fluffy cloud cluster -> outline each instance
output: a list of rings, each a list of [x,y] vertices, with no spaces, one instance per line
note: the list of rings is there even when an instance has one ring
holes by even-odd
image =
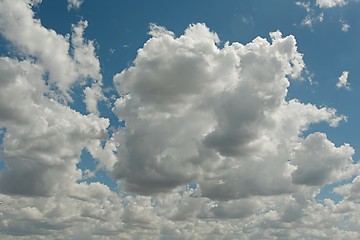
[[[3,141],[3,152],[2,157],[8,168],[0,174],[0,191],[12,194],[37,195],[46,196],[52,193],[55,188],[60,187],[82,177],[74,166],[79,160],[81,150],[87,146],[90,142],[95,140],[99,141],[106,138],[106,129],[109,124],[108,119],[101,119],[93,115],[84,116],[61,104],[44,96],[46,89],[42,76],[41,68],[33,65],[30,61],[19,62],[5,58],[1,58],[1,88],[0,92],[1,104],[0,128],[6,129]]]
[[[335,128],[345,117],[337,114],[335,109],[306,104],[296,99],[288,99],[287,92],[292,80],[296,82],[305,66],[293,35],[283,37],[279,31],[270,34],[271,41],[258,37],[248,44],[226,43],[222,46],[218,35],[202,24],[190,25],[180,37],[162,27],[151,24],[150,38],[138,52],[134,64],[116,75],[113,80],[121,97],[115,101],[113,110],[127,125],[115,130],[112,138],[108,137],[109,120],[98,116],[97,102],[102,99],[102,77],[93,42],[83,38],[87,22],[81,21],[72,27],[71,35],[63,36],[42,26],[40,21],[35,19],[31,7],[41,1],[0,0],[0,32],[14,47],[23,60],[13,57],[0,57],[0,101],[1,159],[6,165],[0,172],[0,239],[276,239],[357,239],[359,235],[359,167],[353,161],[354,150],[348,143],[336,147],[323,132],[308,133],[309,126],[323,121]],[[88,183],[82,181],[85,174],[77,165],[84,148],[98,161],[97,167],[111,171],[114,179],[119,181],[119,193],[114,193],[105,185],[98,182]],[[63,99],[71,102],[71,90],[74,85],[84,89],[85,100],[89,114],[84,115],[70,108]],[[324,185],[345,180],[345,184],[334,188],[333,192],[343,197],[339,203],[327,198],[321,204],[314,199]]]
[[[107,138],[108,119],[98,117],[94,114],[83,115],[66,106],[61,99],[71,100],[70,94],[72,85],[79,83],[83,84],[91,80],[88,89],[99,88],[101,81],[100,66],[92,42],[84,40],[82,34],[87,25],[86,21],[82,21],[73,27],[71,38],[72,49],[70,49],[69,37],[65,37],[43,27],[39,21],[34,19],[31,6],[35,5],[34,1],[1,1],[0,6],[1,35],[17,48],[18,53],[26,59],[20,60],[4,57],[0,57],[0,94],[1,104],[0,127],[4,132],[2,143],[2,158],[7,168],[0,173],[0,192],[11,195],[50,196],[59,192],[72,192],[76,186],[76,181],[82,178],[82,172],[75,166],[79,162],[82,149],[88,149],[94,157],[107,156],[112,153],[112,148],[109,144],[104,146],[100,143]],[[115,160],[108,157],[101,162],[101,166],[111,166]],[[96,104],[88,104],[89,111],[96,111]]]
[[[60,95],[66,100],[71,101],[71,97],[69,93],[70,88],[76,83],[83,82],[90,78],[97,82],[101,81],[100,68],[99,62],[95,55],[93,41],[85,41],[83,38],[83,32],[87,25],[87,21],[80,21],[77,25],[73,25],[73,32],[70,42],[69,35],[63,36],[50,29],[43,27],[40,21],[34,18],[34,14],[31,8],[34,1],[27,0],[25,1],[19,0],[13,1],[5,0],[1,2],[0,19],[0,33],[9,41],[24,55],[35,59],[44,69],[49,75],[48,84],[53,89],[57,89],[56,95]]]
[[[351,160],[355,150],[347,144],[337,147],[322,133],[317,132],[306,136],[302,136],[310,125],[324,121],[335,127],[345,117],[337,115],[335,110],[330,108],[319,108],[311,104],[305,104],[295,99],[286,99],[290,80],[298,78],[304,66],[301,54],[297,52],[296,43],[294,36],[282,37],[280,32],[271,33],[271,43],[260,37],[245,45],[238,43],[225,43],[223,47],[219,47],[219,37],[202,24],[191,25],[180,38],[162,27],[151,25],[151,37],[139,51],[133,66],[116,75],[114,81],[121,97],[115,104],[114,110],[126,124],[126,128],[118,130],[114,138],[120,145],[118,160],[114,167],[113,176],[121,181],[121,185],[127,190],[144,195],[181,191],[181,186],[191,182],[198,183],[196,190],[186,204],[178,204],[178,209],[170,211],[168,219],[182,221],[193,219],[222,219],[222,226],[216,226],[207,232],[207,238],[214,236],[242,236],[247,232],[250,239],[275,237],[300,238],[302,229],[325,220],[317,215],[324,210],[330,219],[326,224],[343,224],[335,215],[348,205],[358,208],[350,202],[335,203],[326,199],[326,206],[316,203],[314,198],[319,192],[322,186],[355,176],[359,173],[359,167]],[[328,238],[332,234],[339,236],[358,236],[354,231],[354,224],[347,235],[336,231],[325,233],[309,230],[308,237],[317,239]],[[161,230],[161,232],[179,236],[185,234],[180,230]],[[299,231],[273,230],[296,225]],[[356,214],[348,215],[355,223]],[[231,219],[242,222],[238,226]],[[266,221],[261,227],[260,221]],[[202,225],[196,220],[197,226]]]
[[[113,173],[114,177],[122,181],[127,190],[143,194],[166,192],[190,182],[199,183],[203,195],[212,199],[230,200],[253,196],[264,196],[294,192],[294,184],[303,184],[316,185],[319,172],[314,171],[315,164],[320,163],[323,155],[325,161],[329,161],[322,151],[316,158],[318,148],[308,149],[307,142],[327,142],[325,135],[316,134],[304,139],[300,136],[310,124],[326,121],[335,127],[343,117],[337,116],[334,109],[320,108],[310,104],[304,104],[295,99],[286,100],[287,90],[290,84],[288,78],[298,78],[304,66],[302,55],[297,52],[294,36],[282,37],[280,32],[271,33],[272,44],[260,37],[246,45],[235,43],[226,43],[223,48],[218,48],[219,37],[202,24],[197,24],[189,27],[182,36],[175,38],[174,34],[158,26],[153,26],[150,33],[153,37],[139,50],[133,66],[116,75],[114,80],[122,97],[115,103],[115,110],[121,119],[126,120],[127,126],[116,134],[116,140],[120,143],[119,160],[115,165]],[[340,151],[334,157],[335,165],[324,172],[324,181],[331,180],[329,175],[336,174],[335,170],[344,165],[340,172],[350,173],[352,151],[350,146],[337,148],[329,143],[329,156],[334,151]],[[305,161],[312,156],[318,160],[314,163]],[[319,166],[319,171],[325,171]]]
[[[99,159],[99,166],[111,168],[114,161],[112,154],[113,144],[101,144],[108,136],[109,119],[100,118],[94,114],[82,115],[63,103],[70,100],[71,88],[76,84],[87,84],[89,89],[97,89],[101,87],[100,65],[95,53],[93,42],[84,40],[83,32],[87,25],[87,21],[81,21],[73,27],[71,38],[62,36],[51,30],[44,28],[39,21],[35,19],[31,7],[42,1],[0,1],[0,34],[11,43],[16,50],[14,54],[25,60],[18,60],[18,58],[0,57],[0,129],[2,130],[1,159],[6,167],[0,171],[0,195],[1,207],[0,238],[6,239],[34,237],[38,239],[48,239],[51,231],[65,231],[62,235],[66,237],[66,230],[73,226],[67,221],[80,210],[85,219],[93,216],[87,213],[96,204],[115,196],[106,185],[98,183],[78,183],[83,177],[82,171],[77,168],[82,150],[87,149],[95,158]],[[94,104],[88,104],[89,110],[95,110]],[[77,236],[77,232],[69,236]]]
[[[332,8],[334,7],[343,6],[347,4],[347,0],[316,0],[316,4],[321,8]]]

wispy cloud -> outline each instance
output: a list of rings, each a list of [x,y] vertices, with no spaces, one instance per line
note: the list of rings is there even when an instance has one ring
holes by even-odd
[[[347,22],[342,19],[340,19],[340,22],[342,26],[341,29],[343,32],[348,32],[349,31],[351,26]]]
[[[303,20],[302,19],[301,25],[308,27],[312,30],[314,25],[317,23],[319,23],[323,22],[324,18],[324,14],[323,12],[317,13],[317,12],[311,4],[310,2],[295,2],[296,5],[305,9],[307,13],[307,14]]]
[[[75,9],[79,9],[84,0],[68,0],[68,10]]]

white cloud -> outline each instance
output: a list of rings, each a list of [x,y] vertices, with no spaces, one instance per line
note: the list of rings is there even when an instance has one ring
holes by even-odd
[[[351,201],[359,201],[360,199],[360,176],[357,176],[351,183],[347,184],[337,187],[333,190],[333,192],[343,196],[348,200]]]
[[[344,88],[348,90],[351,90],[350,84],[348,82],[349,72],[347,71],[343,71],[342,75],[338,78],[338,80],[337,85],[336,83],[337,88]]]
[[[320,7],[318,8],[330,8],[343,6],[347,4],[347,0],[316,0],[316,4]]]
[[[292,179],[295,184],[316,185],[322,185],[336,182],[343,179],[348,179],[360,172],[356,170],[356,166],[352,162],[352,156],[354,153],[354,149],[347,144],[345,144],[337,148],[327,138],[325,134],[315,133],[308,136],[299,146],[295,148],[291,161],[297,168],[292,174]]]
[[[94,42],[85,40],[83,35],[85,30],[88,26],[88,22],[84,20],[80,20],[77,25],[72,25],[72,29],[73,31],[71,37],[71,42],[73,46],[73,59],[77,66],[77,70],[79,75],[86,78],[87,77],[94,79],[96,81],[101,81],[102,77],[100,73],[100,64],[95,52]]]
[[[33,13],[29,5],[29,1],[23,1],[18,0],[14,1],[1,1],[1,12],[0,16],[1,26],[0,30],[4,37],[5,37],[21,51],[25,54],[34,56],[39,59],[43,65],[50,73],[50,80],[52,83],[56,83],[60,90],[67,90],[76,77],[75,67],[68,54],[69,44],[66,37],[57,34],[53,31],[42,27],[40,21],[33,18]],[[53,51],[47,51],[47,49],[53,49]]]
[[[42,0],[31,0],[29,1],[31,5],[31,6],[35,6],[38,5],[42,3]]]
[[[162,27],[151,24],[150,38],[139,51],[133,65],[115,76],[114,81],[121,96],[116,102],[114,110],[118,116],[126,121],[126,128],[120,128],[108,139],[109,120],[98,116],[97,101],[103,99],[99,60],[95,54],[94,42],[85,40],[83,35],[88,22],[82,20],[74,26],[71,36],[65,37],[45,28],[34,17],[29,5],[38,1],[1,1],[1,32],[17,49],[25,59],[21,60],[0,57],[0,128],[4,135],[1,151],[1,158],[6,166],[0,173],[0,239],[277,239],[357,239],[360,235],[358,195],[359,189],[358,165],[351,162],[355,150],[347,144],[337,147],[322,133],[314,133],[304,137],[312,123],[326,122],[335,128],[346,117],[337,115],[335,109],[314,106],[288,97],[287,92],[291,81],[296,81],[305,67],[293,36],[283,37],[279,31],[270,34],[271,41],[258,37],[248,44],[228,43],[219,48],[220,37],[202,24],[190,25],[180,37]],[[98,162],[94,171],[101,169],[112,170],[113,176],[121,181],[119,194],[114,193],[105,184],[80,182],[87,173],[77,168],[83,148],[87,150]],[[49,71],[52,83],[62,90],[64,94],[77,84],[84,90],[87,109],[92,114],[84,115],[49,97],[49,87],[46,76]],[[322,185],[346,179],[356,178],[350,183],[333,190],[345,198],[338,203],[326,198],[323,205],[313,199],[320,191]],[[129,190],[148,196],[124,193]],[[48,53],[35,42],[47,47]],[[65,80],[61,73],[72,78]]]
[[[0,171],[0,193],[1,207],[0,235],[2,239],[25,238],[32,235],[37,239],[55,238],[59,233],[68,239],[91,235],[85,231],[97,225],[94,221],[109,219],[114,213],[121,214],[122,209],[118,196],[111,192],[107,186],[99,183],[78,183],[82,178],[84,173],[75,165],[80,162],[81,151],[85,148],[98,160],[97,169],[103,168],[110,169],[115,161],[112,153],[117,146],[109,141],[104,146],[101,142],[108,138],[107,131],[109,120],[92,114],[84,115],[48,97],[52,94],[47,81],[54,84],[66,94],[74,84],[89,82],[86,78],[90,78],[89,89],[95,89],[101,96],[101,79],[99,63],[94,53],[93,42],[84,40],[83,32],[87,24],[85,20],[74,26],[71,39],[73,47],[70,49],[69,37],[64,37],[43,27],[39,21],[34,19],[30,6],[40,3],[40,1],[0,1],[1,17],[1,34],[16,47],[18,52],[25,60],[21,61],[4,57],[0,57],[0,128],[4,130],[1,148],[1,159],[6,167]],[[101,232],[110,227],[99,224],[98,231]],[[120,224],[114,223],[111,228],[121,229]],[[87,105],[95,111],[95,102]],[[47,80],[47,72],[51,74]],[[55,230],[55,236],[50,235]]]
[[[344,32],[348,32],[350,28],[350,25],[346,23],[343,23],[342,26],[342,31]]]
[[[300,7],[303,7],[308,13],[311,12],[312,8],[311,10],[311,6],[310,2],[303,2],[297,1],[299,2],[295,2],[296,5]]]
[[[101,148],[101,141],[107,139],[107,129],[109,121],[91,114],[85,116],[56,101],[59,94],[70,99],[69,91],[73,84],[90,82],[87,92],[93,89],[94,95],[86,98],[89,111],[96,112],[96,100],[102,97],[100,66],[96,56],[93,42],[84,40],[83,32],[87,25],[87,21],[80,21],[77,25],[73,25],[73,32],[71,36],[72,49],[70,48],[69,37],[65,37],[43,27],[40,21],[33,18],[34,14],[30,7],[42,1],[1,1],[0,30],[3,36],[14,45],[25,60],[20,61],[4,57],[0,58],[1,86],[0,94],[1,104],[0,128],[6,129],[2,145],[2,159],[8,167],[0,173],[0,191],[7,194],[12,194],[34,196],[48,196],[57,192],[66,192],[71,190],[82,175],[81,171],[76,168],[82,149],[87,148],[96,157],[107,156],[106,160],[100,160],[99,166],[111,168],[114,161],[111,157],[114,146],[110,143]]]
[[[349,31],[351,26],[347,22],[342,19],[340,19],[340,24],[341,22],[342,26],[341,30],[344,32],[348,32]]]
[[[86,87],[84,91],[85,97],[84,101],[86,105],[87,111],[91,113],[99,114],[97,105],[99,101],[106,99],[102,91],[102,77],[100,73],[100,64],[95,52],[94,41],[86,41],[83,36],[84,31],[88,25],[87,21],[82,20],[76,25],[72,25],[73,32],[71,38],[71,42],[73,46],[73,59],[77,66],[77,70],[78,74],[84,78],[91,78],[94,83],[91,87]]]
[[[44,96],[46,89],[45,83],[42,78],[42,68],[27,61],[19,62],[5,58],[1,58],[1,77],[6,80],[1,82],[1,103],[0,108],[2,112],[0,119],[0,127],[6,129],[3,141],[3,151],[2,156],[8,168],[0,174],[0,191],[10,194],[35,195],[46,196],[53,193],[58,188],[64,188],[65,183],[69,186],[82,176],[76,169],[75,164],[79,161],[81,150],[91,144],[100,144],[100,140],[105,139],[109,123],[107,119],[101,119],[93,115],[84,116],[65,106]]]
[[[101,81],[100,68],[99,61],[95,55],[94,46],[92,41],[85,41],[83,38],[83,32],[87,25],[87,21],[80,21],[77,25],[73,25],[73,32],[71,39],[73,47],[70,49],[69,35],[63,36],[50,29],[43,27],[38,19],[34,19],[34,14],[31,8],[33,1],[27,0],[5,0],[0,3],[0,33],[17,48],[24,55],[33,57],[44,70],[49,72],[49,84],[53,87],[59,88],[60,92],[67,100],[71,100],[69,93],[69,89],[77,82],[90,78],[96,81]],[[52,95],[57,95],[59,92],[53,92]],[[71,50],[73,54],[73,57],[69,54]]]
[[[68,0],[68,10],[75,9],[79,9],[84,0]]]
[[[291,174],[296,169],[296,165],[288,164],[287,160],[298,144],[304,141],[300,136],[311,124],[325,121],[334,126],[345,117],[337,116],[335,109],[319,108],[310,104],[305,105],[297,100],[285,101],[287,89],[290,83],[288,78],[298,78],[304,66],[301,54],[297,52],[296,43],[294,36],[282,37],[280,32],[271,33],[272,44],[260,37],[248,44],[228,43],[222,48],[217,48],[218,36],[202,24],[192,25],[179,37],[161,27],[151,29],[161,29],[139,50],[133,66],[116,75],[114,81],[122,97],[115,103],[115,111],[128,125],[116,134],[113,141],[119,141],[120,151],[113,173],[114,177],[120,180],[127,190],[143,194],[150,194],[170,191],[191,181],[199,182],[202,196],[214,199],[226,200],[243,198],[256,195],[264,196],[295,192]],[[322,158],[314,156],[321,163]],[[316,185],[316,181],[309,183]]]
[[[295,2],[296,5],[305,9],[307,13],[307,14],[303,20],[302,19],[301,25],[308,27],[312,30],[314,25],[319,22],[319,23],[323,22],[324,18],[324,14],[323,12],[319,13],[317,13],[315,9],[312,7],[310,2]]]
[[[348,0],[316,0],[316,1],[315,5],[310,2],[301,2],[299,1],[294,3],[298,6],[304,8],[307,13],[307,14],[303,20],[302,19],[301,25],[306,26],[313,30],[313,26],[317,23],[321,23],[323,22],[325,17],[323,12],[320,12],[325,8],[327,8],[342,7],[348,4]],[[341,19],[339,20],[342,25],[341,31],[346,32],[350,29],[350,25],[343,20]]]
[[[99,114],[98,107],[98,102],[106,99],[103,94],[100,84],[95,84],[91,87],[86,87],[84,91],[85,97],[84,102],[85,100],[86,107],[88,112],[92,113]]]

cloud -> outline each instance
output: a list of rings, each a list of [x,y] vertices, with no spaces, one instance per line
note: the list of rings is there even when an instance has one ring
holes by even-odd
[[[278,31],[270,34],[270,40],[259,37],[246,44],[235,42],[222,45],[219,36],[202,24],[192,24],[178,37],[164,27],[151,24],[149,39],[138,52],[133,65],[117,74],[113,79],[120,96],[112,109],[126,124],[109,134],[110,120],[98,116],[97,102],[103,99],[100,65],[95,53],[94,42],[85,39],[84,32],[88,24],[84,19],[72,26],[72,33],[64,37],[42,26],[40,21],[35,19],[31,6],[42,1],[0,1],[1,33],[16,49],[12,57],[0,57],[0,130],[3,136],[1,147],[1,160],[5,166],[0,172],[0,239],[234,239],[238,238],[253,239],[357,239],[359,235],[359,182],[358,165],[353,162],[354,149],[347,143],[336,147],[324,133],[310,133],[311,125],[324,122],[334,127],[347,118],[338,114],[335,109],[304,103],[287,95],[290,84],[300,79],[305,66],[294,36],[284,36]],[[102,169],[110,171],[119,184],[119,193],[112,192],[109,187],[98,182],[85,182],[86,172],[77,167],[85,148],[96,161],[95,171]],[[81,114],[53,96],[71,94],[72,87],[79,87],[84,91],[88,114]],[[332,190],[343,198],[339,203],[325,198],[322,204],[315,200],[323,185],[340,181],[345,183]]]
[[[342,31],[344,32],[348,32],[350,28],[350,25],[346,23],[343,23],[342,26]]]
[[[337,148],[327,138],[325,134],[319,133],[315,133],[308,136],[299,146],[295,148],[291,161],[297,168],[292,174],[292,179],[295,184],[316,185],[323,185],[327,183],[334,183],[342,179],[348,179],[357,174],[358,172],[352,162],[352,156],[354,153],[354,149],[347,144],[342,145],[341,147]],[[312,160],[316,158],[316,161]]]
[[[101,202],[118,199],[106,186],[99,183],[78,183],[84,173],[75,166],[80,160],[81,151],[85,148],[99,161],[99,168],[111,168],[115,160],[110,157],[115,147],[110,141],[103,146],[102,142],[108,138],[107,131],[109,120],[92,114],[82,115],[56,99],[55,95],[62,94],[67,95],[73,85],[86,82],[86,78],[91,78],[88,88],[101,90],[101,79],[99,63],[94,52],[93,42],[84,40],[83,32],[87,25],[87,21],[80,21],[77,25],[73,25],[73,33],[71,39],[72,48],[69,48],[71,40],[43,27],[39,21],[34,19],[31,7],[42,1],[1,1],[0,6],[1,33],[16,49],[15,58],[0,57],[0,127],[3,131],[1,150],[1,159],[6,167],[0,171],[0,197],[2,204],[1,215],[7,220],[0,223],[1,238],[5,239],[22,236],[46,236],[52,231],[62,231],[71,228],[75,214],[82,217],[83,224],[88,223],[87,219],[106,219],[107,211],[88,211]],[[52,83],[63,92],[52,89]],[[69,238],[78,234],[71,231]],[[16,58],[17,54],[23,57],[21,61]],[[81,223],[77,228],[82,230]],[[69,219],[72,224],[66,223]]]
[[[355,177],[351,183],[336,187],[333,191],[335,193],[344,196],[346,200],[353,201],[359,201],[360,199],[360,178],[358,175],[356,178]]]
[[[126,190],[146,195],[171,191],[189,182],[198,182],[204,197],[216,200],[228,200],[245,198],[251,196],[266,196],[295,192],[295,187],[292,181],[298,172],[292,173],[298,166],[287,161],[298,144],[309,141],[301,138],[302,133],[312,124],[327,120],[331,126],[336,126],[344,117],[336,115],[336,110],[328,108],[319,108],[310,104],[304,104],[295,99],[285,100],[291,79],[299,77],[304,65],[301,54],[297,52],[296,41],[293,36],[282,37],[280,32],[271,33],[272,44],[260,37],[245,45],[238,43],[226,43],[222,49],[218,47],[219,38],[202,23],[188,26],[183,35],[179,37],[161,27],[151,26],[153,35],[138,52],[133,66],[116,75],[114,81],[121,96],[116,102],[114,110],[119,117],[126,121],[126,128],[118,131],[113,139],[120,145],[118,160],[114,167],[113,176],[121,181]],[[324,161],[314,153],[317,162]],[[309,185],[318,183],[316,179],[310,181]]]
[[[0,174],[0,191],[11,194],[47,196],[60,187],[64,187],[65,182],[71,183],[80,177],[75,165],[79,160],[81,150],[94,141],[100,144],[100,140],[107,138],[106,134],[109,123],[108,119],[101,119],[93,115],[84,116],[61,104],[44,96],[46,85],[42,78],[43,73],[41,68],[28,61],[20,62],[6,58],[1,58],[1,77],[6,80],[1,82],[1,105],[2,113],[0,119],[0,128],[6,128],[2,144],[3,148],[2,156],[8,168]]]
[[[68,0],[68,10],[75,9],[79,9],[84,0]]]
[[[320,6],[318,7],[321,8],[330,8],[343,6],[347,4],[347,0],[316,0],[316,5]]]
[[[100,64],[95,52],[94,42],[90,40],[89,41],[85,40],[83,35],[85,30],[88,26],[88,22],[85,20],[81,20],[76,24],[72,24],[72,30],[71,41],[73,49],[72,48],[73,58],[74,62],[77,64],[78,68],[77,70],[79,75],[85,77],[89,77],[97,81],[101,81],[102,77],[100,73]]]
[[[323,22],[324,18],[324,14],[323,12],[319,13],[312,7],[310,2],[295,2],[296,5],[305,9],[307,13],[306,17],[302,20],[301,25],[309,27],[312,31],[314,25],[317,23],[319,23]]]
[[[96,97],[86,97],[92,99],[102,96],[100,66],[96,56],[93,42],[84,40],[83,32],[87,25],[87,21],[81,21],[76,25],[72,26],[73,32],[71,36],[72,49],[70,46],[70,39],[43,27],[40,21],[33,18],[34,14],[30,7],[42,1],[15,1],[4,1],[0,2],[1,20],[0,32],[16,49],[15,54],[23,56],[22,61],[5,57],[0,57],[1,87],[0,93],[1,103],[0,129],[5,129],[2,145],[2,158],[7,168],[0,173],[0,192],[12,195],[41,196],[49,196],[57,192],[69,192],[83,173],[75,167],[80,160],[81,149],[88,148],[94,157],[109,156],[103,161],[99,160],[102,167],[111,166],[113,146],[109,143],[101,148],[101,141],[107,139],[108,119],[98,117],[93,114],[83,115],[75,111],[61,101],[62,96],[70,100],[71,87],[76,84],[89,84],[88,92],[92,89],[96,89]],[[89,111],[96,112],[96,100],[88,100]]]
[[[35,6],[41,4],[42,2],[42,0],[30,0],[29,2],[31,6]]]
[[[313,30],[313,26],[317,23],[321,23],[324,21],[325,17],[323,10],[329,8],[342,7],[348,4],[348,0],[316,0],[316,1],[315,5],[310,2],[303,2],[299,1],[295,2],[295,5],[304,8],[307,14],[303,20],[302,19],[301,25],[306,26]],[[350,29],[350,25],[343,20],[344,19],[339,19],[339,20],[342,25],[341,31],[346,32]],[[358,1],[354,1],[352,2],[356,2]]]
[[[72,25],[72,31],[71,41],[73,48],[73,59],[77,66],[77,70],[79,75],[83,78],[91,78],[93,82],[92,86],[86,87],[84,91],[85,97],[84,101],[86,105],[87,111],[91,113],[99,114],[98,107],[97,105],[99,101],[106,99],[102,91],[102,76],[100,72],[100,64],[99,60],[96,55],[93,41],[86,41],[83,36],[85,30],[88,26],[88,21],[81,20],[77,25]]]
[[[349,24],[345,21],[341,19],[340,20],[340,24],[341,22],[342,26],[341,30],[344,32],[348,32],[351,26],[349,25],[351,24]]]
[[[48,82],[52,89],[57,89],[60,91],[53,91],[52,95],[72,101],[69,91],[72,86],[80,81],[84,81],[89,78],[96,80],[101,82],[100,67],[99,61],[95,55],[94,45],[92,41],[84,41],[83,36],[84,29],[87,27],[87,21],[80,21],[77,25],[73,25],[73,33],[71,37],[71,42],[72,46],[70,48],[69,35],[63,36],[50,29],[43,27],[38,19],[34,19],[34,14],[31,8],[33,1],[25,0],[17,0],[13,1],[5,0],[0,3],[1,8],[0,13],[0,33],[23,54],[34,58],[49,75]],[[72,52],[73,56],[69,53]]]
[[[347,71],[343,71],[342,75],[337,79],[339,80],[336,85],[338,89],[339,88],[345,88],[347,90],[351,90],[350,83],[349,85],[348,80],[349,72]]]
[[[52,231],[58,232],[67,231],[67,239],[85,234],[84,225],[88,225],[91,219],[108,219],[109,214],[114,211],[121,213],[121,209],[109,204],[118,201],[118,197],[105,185],[98,183],[79,183],[83,176],[82,171],[77,168],[82,150],[86,148],[99,162],[97,168],[111,168],[115,160],[112,153],[116,146],[110,142],[102,144],[108,137],[107,129],[110,121],[92,114],[83,115],[58,100],[57,95],[67,95],[73,85],[86,83],[89,88],[101,92],[101,79],[99,63],[94,52],[93,42],[84,40],[83,32],[87,25],[87,21],[81,21],[73,27],[71,38],[62,36],[42,26],[40,21],[34,19],[31,7],[42,1],[1,1],[0,8],[1,34],[15,47],[14,58],[0,57],[0,127],[3,133],[1,148],[1,160],[5,166],[0,172],[0,198],[2,203],[1,214],[7,220],[0,223],[1,238],[6,239],[33,236],[38,239],[50,237]],[[92,211],[100,204],[108,206],[106,210]],[[95,109],[93,101],[89,107]],[[74,230],[70,228],[77,225]],[[102,226],[97,230],[101,232]]]

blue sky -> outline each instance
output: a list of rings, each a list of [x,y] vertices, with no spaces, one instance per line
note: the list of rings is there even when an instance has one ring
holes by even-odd
[[[355,106],[359,100],[360,2],[356,0],[268,1],[180,1],[150,1],[30,0],[2,0],[0,4],[0,192],[1,209],[0,238],[5,239],[303,239],[357,239],[360,235],[360,207],[359,126],[360,116]]]

